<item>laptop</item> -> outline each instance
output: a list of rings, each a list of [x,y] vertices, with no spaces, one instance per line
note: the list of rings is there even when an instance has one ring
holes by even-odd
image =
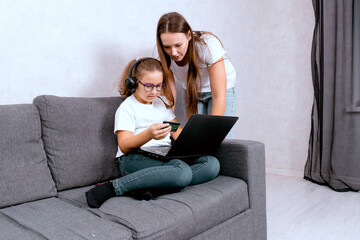
[[[187,122],[177,139],[171,146],[141,147],[138,151],[150,157],[165,161],[176,158],[181,158],[181,159],[213,154],[225,138],[238,119],[238,117],[228,116],[221,116],[198,114],[193,114]]]

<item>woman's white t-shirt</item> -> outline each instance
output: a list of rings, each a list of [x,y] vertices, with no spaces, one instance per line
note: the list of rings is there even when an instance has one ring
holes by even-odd
[[[151,104],[143,104],[136,100],[136,98],[132,95],[123,101],[117,110],[115,116],[114,131],[115,135],[118,130],[124,130],[132,132],[135,135],[143,131],[148,128],[151,124],[156,123],[161,123],[166,120],[167,121],[173,120],[175,117],[175,115],[171,108],[168,109],[160,98],[156,98]],[[142,146],[152,146],[167,145],[171,145],[170,132],[167,137],[163,139],[159,140],[152,139]],[[117,157],[124,155],[119,146],[116,156]]]
[[[199,72],[201,79],[201,90],[198,85],[198,92],[211,92],[210,84],[210,80],[208,68],[223,56],[225,68],[227,81],[227,89],[231,88],[235,86],[236,72],[234,67],[231,62],[228,58],[225,50],[218,39],[214,36],[210,34],[203,34],[201,37],[206,44],[199,42],[195,42],[195,47],[198,54],[199,59],[196,60],[199,68]],[[178,66],[175,61],[171,60],[171,64],[170,68],[174,75],[175,80],[180,81],[182,84],[183,89],[186,89],[186,85],[188,69],[188,64],[182,66]]]

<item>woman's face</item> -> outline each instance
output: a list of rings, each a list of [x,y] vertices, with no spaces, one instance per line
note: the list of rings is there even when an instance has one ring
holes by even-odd
[[[143,73],[141,77],[139,77],[137,87],[135,91],[134,96],[140,103],[147,104],[151,104],[153,100],[157,97],[158,97],[161,92],[162,91],[155,90],[157,89],[156,85],[161,85],[163,82],[163,73],[159,71],[147,71]],[[148,85],[146,84],[153,84],[154,86],[152,90],[150,91],[145,91],[145,89],[144,85]]]
[[[187,53],[189,42],[191,40],[191,36],[190,31],[188,34],[182,33],[173,33],[167,32],[169,33],[162,33],[160,36],[164,51],[176,62],[180,62],[183,60]]]

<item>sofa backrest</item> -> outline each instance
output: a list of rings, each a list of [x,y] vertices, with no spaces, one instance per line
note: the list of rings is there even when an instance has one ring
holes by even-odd
[[[16,105],[0,105],[0,198],[0,208],[25,202],[56,196],[57,192],[48,166],[43,143],[41,137],[41,130],[39,113],[34,105],[30,104],[20,104]]]
[[[33,102],[40,114],[42,130],[42,136],[51,171],[58,190],[63,190],[92,184],[108,180],[119,176],[119,170],[115,160],[117,145],[116,135],[113,133],[115,112],[120,104],[124,99],[122,97],[90,98],[59,97],[55,96],[43,95],[35,98]]]

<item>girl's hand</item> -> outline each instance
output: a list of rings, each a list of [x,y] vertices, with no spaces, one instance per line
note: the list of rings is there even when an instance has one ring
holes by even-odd
[[[166,123],[167,124],[157,123],[153,123],[148,129],[149,132],[152,139],[159,140],[164,138],[170,133],[171,129],[171,128],[170,124]]]

